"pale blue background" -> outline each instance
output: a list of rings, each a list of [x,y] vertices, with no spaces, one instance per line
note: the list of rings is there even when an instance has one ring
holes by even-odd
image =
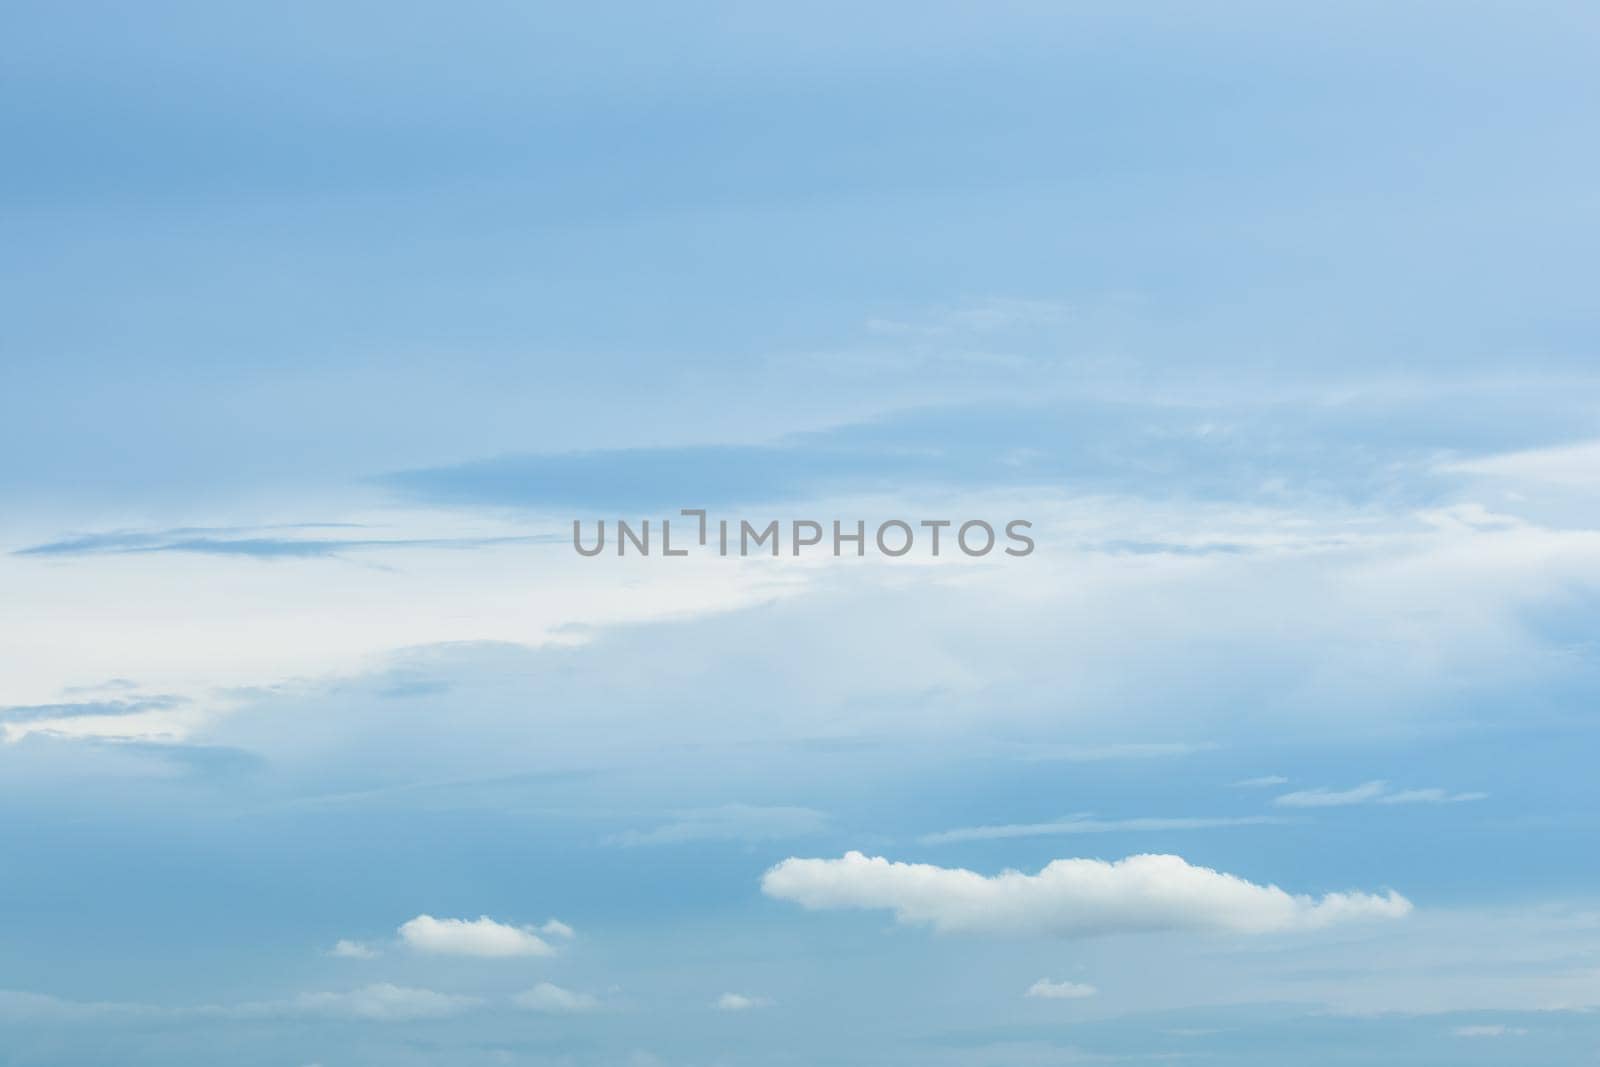
[[[987,491],[1115,497],[1184,509],[1228,506],[1405,524],[1416,513],[1471,503],[1584,538],[1595,529],[1594,482],[1485,490],[1450,464],[1597,438],[1597,12],[1586,4],[624,5],[589,11],[522,4],[9,4],[1,10],[0,497],[14,559],[67,568],[101,550],[191,555],[228,531],[164,533],[267,502],[305,524],[340,520],[336,501],[527,516],[529,537],[562,533],[550,514],[649,514],[690,504],[786,515],[848,491],[959,501]],[[1221,1064],[1589,1064],[1600,1041],[1592,1013],[1515,1008],[1355,1015],[1260,997],[1178,1010],[1140,999],[1173,951],[1202,964],[1218,945],[1012,943],[940,938],[872,913],[807,913],[759,894],[759,873],[785,856],[865,851],[992,872],[1067,856],[1162,851],[1300,892],[1391,886],[1464,924],[1560,906],[1589,916],[1596,899],[1595,556],[1581,554],[1527,601],[1484,595],[1519,639],[1494,660],[1395,681],[1381,656],[1336,692],[1316,688],[1329,632],[1268,563],[1250,601],[1289,620],[1266,644],[1231,624],[1231,598],[1173,601],[1169,623],[1108,619],[1107,670],[1127,673],[1110,718],[1076,731],[1006,729],[995,745],[1173,743],[1186,755],[1060,762],[930,734],[642,737],[528,762],[438,747],[409,715],[519,716],[530,701],[581,719],[647,690],[659,732],[709,705],[759,718],[805,699],[773,683],[785,647],[824,674],[848,646],[784,644],[856,611],[848,585],[792,607],[623,628],[575,651],[454,647],[416,671],[261,697],[252,721],[198,745],[103,745],[36,738],[0,749],[0,986],[81,1006],[52,1013],[0,1003],[0,1064],[1033,1064],[1186,1056]],[[614,995],[610,1011],[565,1019],[490,1009],[435,1021],[324,1020],[199,1011],[381,981],[490,997],[544,980]],[[337,938],[382,938],[418,912],[571,922],[582,940],[554,965],[325,957]],[[955,827],[1045,821],[1078,812],[1106,817],[1271,815],[1292,823],[926,844],[919,837]],[[830,722],[885,698],[932,709],[1053,708],[1062,679],[1002,657],[980,695],[898,688],[841,695]],[[824,812],[815,832],[625,847],[615,836],[730,803]],[[1275,792],[1376,781],[1489,795],[1461,804],[1278,810]],[[1581,922],[1493,965],[1510,976],[1588,972],[1600,996],[1600,938]],[[312,760],[289,740],[294,715],[369,723],[361,747]],[[1041,974],[1115,986],[1113,956],[1127,966],[1114,1008],[1022,1000]],[[220,549],[288,569],[325,552],[289,528]],[[1289,947],[1285,970],[1361,984],[1362,969]],[[774,1005],[737,1016],[707,1010],[723,990],[755,991]],[[1089,547],[1117,558],[1179,550],[1132,535]],[[942,603],[866,598],[886,619],[922,617]],[[1072,607],[1036,619],[1037,667]],[[1448,646],[1448,620],[1427,616],[1418,648]],[[1488,1040],[1451,1036],[1470,1024],[1526,1031]],[[1265,773],[1292,781],[1264,792],[1229,785]],[[1354,698],[1367,705],[1351,722],[1318,716]]]

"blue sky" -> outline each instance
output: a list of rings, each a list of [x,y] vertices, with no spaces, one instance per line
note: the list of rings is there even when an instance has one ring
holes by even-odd
[[[1164,1060],[1260,1064],[1591,1064],[1600,1046],[1594,627],[1600,622],[1600,382],[1594,370],[1596,15],[1581,5],[808,5],[545,10],[519,5],[158,5],[6,8],[0,254],[0,1065],[47,1065],[891,1065],[995,1067]],[[733,520],[1030,519],[1039,549],[1027,558],[581,558],[570,547],[571,522],[662,519],[694,506]]]

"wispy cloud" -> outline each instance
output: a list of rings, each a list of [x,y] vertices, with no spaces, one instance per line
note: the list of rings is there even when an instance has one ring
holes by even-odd
[[[0,1022],[70,1022],[111,1021],[164,1014],[163,1010],[153,1006],[134,1003],[99,1001],[77,1001],[46,994],[16,990],[0,990]]]
[[[1274,798],[1273,803],[1279,806],[1304,808],[1335,807],[1368,804],[1402,805],[1407,804],[1452,804],[1486,799],[1487,794],[1482,792],[1464,792],[1454,793],[1438,788],[1393,790],[1385,781],[1374,780],[1343,790],[1319,788],[1288,793]]]
[[[29,992],[0,991],[0,1021],[45,1023],[116,1022],[134,1019],[258,1019],[310,1017],[375,1022],[397,1022],[450,1017],[484,1004],[480,998],[388,983],[379,983],[345,991],[318,991],[302,993],[284,999],[174,1007],[138,1003],[77,1001]]]
[[[1099,744],[1030,744],[1018,752],[1021,759],[1038,762],[1092,763],[1126,760],[1161,759],[1181,757],[1217,749],[1218,745],[1213,742],[1122,742]]]
[[[1600,486],[1600,441],[1590,440],[1557,446],[1503,453],[1444,464],[1440,469],[1446,472],[1580,488]]]
[[[268,559],[333,558],[345,552],[408,548],[469,549],[508,545],[564,542],[565,537],[555,534],[485,537],[433,538],[398,538],[390,539],[263,536],[246,528],[181,528],[155,531],[120,531],[83,535],[17,549],[11,554],[24,557],[58,557],[176,553]]]
[[[1235,788],[1266,788],[1286,784],[1291,779],[1280,775],[1266,775],[1236,781],[1230,784]]]
[[[804,807],[764,806],[732,804],[718,807],[677,812],[672,821],[650,830],[630,830],[610,838],[612,843],[628,846],[665,845],[707,841],[757,841],[785,839],[816,834],[827,828],[829,818],[825,813]]]
[[[1501,1024],[1483,1024],[1456,1027],[1451,1032],[1452,1036],[1460,1038],[1497,1038],[1509,1036],[1519,1036],[1527,1034],[1527,1029],[1512,1027]]]
[[[0,707],[0,720],[15,722],[33,722],[94,717],[130,716],[155,711],[168,711],[189,703],[187,698],[170,695],[33,705],[19,705]]]
[[[902,923],[928,924],[939,932],[1063,937],[1160,930],[1215,930],[1249,933],[1312,929],[1350,920],[1399,918],[1411,912],[1411,903],[1398,894],[1331,893],[1319,898],[1290,894],[1275,886],[1254,884],[1239,877],[1192,865],[1175,855],[1137,855],[1112,863],[1090,859],[1057,859],[1032,876],[1012,869],[990,877],[966,869],[897,862],[852,851],[839,859],[788,859],[767,871],[762,881],[763,893],[813,910],[850,908],[891,910]]]
[[[592,994],[571,991],[551,983],[544,982],[513,996],[512,1001],[516,1006],[528,1010],[548,1014],[579,1014],[594,1011],[600,1007],[600,1000]]]
[[[1031,985],[1024,994],[1027,998],[1060,1000],[1081,999],[1095,996],[1099,991],[1092,985],[1067,981],[1053,981],[1047,978],[1041,978]]]
[[[956,829],[928,834],[918,839],[925,844],[944,844],[968,841],[1063,835],[1122,832],[1192,830],[1276,824],[1281,824],[1289,820],[1271,816],[1217,817],[1195,817],[1103,819],[1076,816],[1065,819],[1036,823],[992,825]]]
[[[304,993],[283,1004],[269,1003],[241,1006],[237,1014],[299,1014],[371,1021],[399,1021],[440,1018],[456,1015],[482,1003],[479,998],[438,992],[430,990],[380,983],[345,992],[320,992]]]

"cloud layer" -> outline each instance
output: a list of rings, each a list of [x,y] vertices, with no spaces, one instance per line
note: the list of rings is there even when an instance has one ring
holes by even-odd
[[[1032,876],[1012,869],[990,877],[966,869],[897,862],[852,851],[838,859],[785,859],[762,877],[763,893],[814,910],[848,908],[892,910],[899,922],[931,925],[939,932],[1063,937],[1164,930],[1217,930],[1252,934],[1320,928],[1340,921],[1403,917],[1413,906],[1400,894],[1332,893],[1314,899],[1189,863],[1175,855],[1137,855],[1112,863],[1090,859],[1057,859]]]

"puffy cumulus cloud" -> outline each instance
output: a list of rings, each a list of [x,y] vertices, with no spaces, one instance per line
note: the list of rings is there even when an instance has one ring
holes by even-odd
[[[721,995],[712,1005],[717,1011],[732,1012],[742,1012],[771,1006],[773,1002],[768,998],[731,992],[727,992]]]
[[[480,1004],[477,998],[381,983],[345,992],[315,992],[302,994],[288,1005],[288,1014],[301,1014],[372,1021],[398,1021],[439,1018],[454,1015]],[[278,1014],[269,1006],[261,1006],[268,1009],[264,1014]]]
[[[1046,978],[1041,978],[1030,986],[1025,994],[1026,997],[1038,999],[1081,999],[1091,997],[1097,994],[1098,990],[1092,985],[1067,981],[1056,982]]]
[[[900,922],[930,924],[939,932],[1033,936],[1081,936],[1107,933],[1176,930],[1214,930],[1255,933],[1313,929],[1348,920],[1403,917],[1413,909],[1400,894],[1330,893],[1317,899],[1191,864],[1176,855],[1138,855],[1114,862],[1089,859],[1057,859],[1032,876],[1012,869],[991,877],[965,869],[893,861],[853,851],[838,859],[787,858],[763,875],[762,892],[812,910],[850,908],[892,910]]]
[[[599,999],[590,994],[568,990],[546,981],[516,995],[511,999],[515,1005],[524,1009],[549,1014],[578,1014],[595,1010],[600,1006]]]
[[[448,918],[442,920],[423,913],[400,926],[398,932],[402,940],[410,947],[418,951],[434,954],[498,958],[553,955],[556,950],[531,927],[519,927],[497,922],[486,916],[471,920]]]

